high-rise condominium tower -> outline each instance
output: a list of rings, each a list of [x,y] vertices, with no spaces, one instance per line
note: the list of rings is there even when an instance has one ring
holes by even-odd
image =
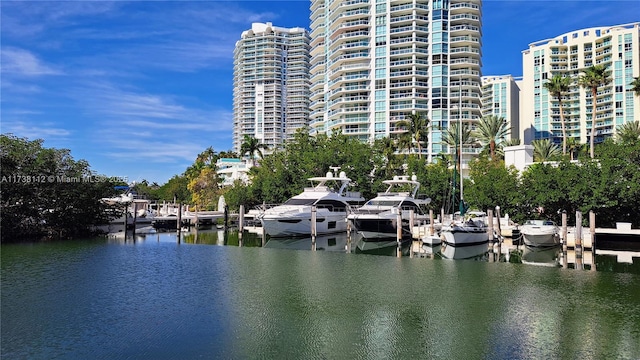
[[[520,90],[518,84],[521,80],[515,78],[510,75],[504,75],[500,76],[482,76],[482,116],[494,116],[504,118],[510,129],[508,138],[515,139],[519,137],[519,100]]]
[[[412,113],[421,113],[430,119],[432,126],[429,131],[428,147],[422,151],[430,155],[452,151],[443,141],[443,134],[452,121],[473,122],[481,116],[481,0],[311,0],[311,69],[310,125],[312,133],[330,133],[335,130],[362,140],[371,140],[396,134],[401,130],[396,124]],[[475,153],[475,149],[467,148],[465,154]]]
[[[603,65],[607,66],[612,82],[598,88],[596,99],[596,130],[595,143],[601,142],[607,137],[614,135],[617,127],[626,122],[637,120],[640,112],[640,99],[634,95],[630,85],[634,77],[640,76],[640,22],[616,26],[591,28],[573,31],[557,37],[536,42],[529,45],[529,49],[523,51],[523,76],[520,111],[521,124],[520,135],[526,145],[536,139],[550,139],[558,144],[562,144],[562,127],[559,102],[545,89],[544,84],[556,74],[570,77],[572,81],[569,92],[564,94],[562,102],[567,137],[576,139],[583,144],[590,142],[593,98],[590,91],[578,86],[577,81],[585,69],[594,65]]]
[[[255,137],[272,149],[294,134],[297,129],[308,124],[309,104],[309,36],[307,30],[300,28],[278,28],[269,23],[253,23],[251,30],[244,31],[236,45],[234,53],[234,115],[233,146],[235,151],[239,153],[245,135]]]

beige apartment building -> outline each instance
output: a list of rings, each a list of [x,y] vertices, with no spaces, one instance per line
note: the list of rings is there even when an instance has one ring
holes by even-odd
[[[550,139],[558,144],[562,144],[562,131],[558,101],[549,94],[543,84],[555,74],[562,74],[570,77],[574,80],[569,93],[563,99],[564,116],[568,137],[577,139],[580,143],[589,144],[592,119],[592,97],[590,91],[578,86],[577,81],[583,69],[599,64],[606,65],[611,73],[612,83],[599,89],[596,99],[596,143],[602,142],[606,138],[614,135],[618,126],[624,123],[640,119],[640,100],[631,90],[630,84],[634,77],[640,76],[640,22],[606,27],[597,27],[572,31],[554,38],[543,40],[530,44],[528,49],[523,51],[523,76],[521,85],[519,137],[527,144],[536,139]]]

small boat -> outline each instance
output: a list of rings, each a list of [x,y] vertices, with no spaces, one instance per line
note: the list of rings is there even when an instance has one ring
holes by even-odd
[[[525,245],[532,246],[555,246],[560,244],[559,228],[553,221],[547,220],[527,220],[520,228],[520,234],[522,235]]]
[[[410,180],[408,176],[396,176],[392,179],[383,181],[388,186],[387,190],[367,202],[347,217],[353,224],[355,230],[365,239],[370,241],[378,239],[385,240],[392,238],[397,238],[398,215],[400,214],[402,221],[402,237],[411,238],[410,220],[411,212],[413,212],[413,221],[422,222],[430,219],[424,208],[432,199],[416,195],[421,185],[414,174]]]
[[[358,204],[364,201],[359,192],[346,191],[351,181],[343,171],[336,178],[331,170],[324,177],[313,177],[308,179],[316,186],[305,188],[301,194],[292,197],[283,204],[267,209],[258,216],[262,224],[265,233],[272,237],[299,236],[311,236],[311,227],[312,207],[316,208],[316,235],[327,234],[341,232],[346,232],[347,225],[346,218],[351,209],[352,204]],[[331,169],[337,171],[338,167]]]
[[[486,221],[486,214],[483,212],[469,212],[465,218],[453,220],[450,224],[442,226],[441,235],[444,243],[453,246],[469,246],[489,243],[489,238],[488,227]]]
[[[440,236],[434,233],[433,235],[426,235],[422,237],[420,239],[423,244],[429,246],[436,246],[441,244],[442,240]]]

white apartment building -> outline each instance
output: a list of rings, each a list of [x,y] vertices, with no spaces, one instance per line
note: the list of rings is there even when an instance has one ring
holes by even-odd
[[[235,152],[239,153],[245,135],[251,135],[270,147],[266,153],[280,145],[295,133],[298,128],[308,125],[309,103],[309,32],[303,28],[283,28],[274,26],[270,23],[253,23],[251,29],[243,32],[234,50],[234,80],[233,147]]]
[[[311,0],[311,68],[310,125],[312,134],[327,133],[338,131],[365,141],[391,136],[400,132],[396,124],[410,113],[422,113],[430,119],[432,126],[428,137],[429,145],[424,151],[428,158],[439,153],[454,151],[442,143],[442,134],[452,121],[474,122],[481,118],[481,0],[440,0],[428,1],[402,0]],[[479,151],[470,147],[463,151],[468,159]]]
[[[507,138],[518,139],[519,133],[519,98],[520,90],[518,83],[523,79],[514,77],[510,75],[502,75],[500,76],[484,76],[481,78],[482,82],[482,116],[495,116],[504,118],[511,129]]]
[[[563,74],[574,79],[570,92],[563,99],[564,116],[568,137],[577,139],[581,144],[589,144],[590,138],[593,100],[590,91],[577,86],[577,79],[582,74],[582,70],[593,65],[602,64],[607,65],[613,80],[610,85],[601,87],[595,100],[597,104],[596,115],[596,143],[602,142],[606,138],[614,135],[617,127],[624,123],[640,119],[640,101],[631,90],[630,84],[634,77],[640,76],[640,22],[606,27],[597,27],[573,31],[551,39],[542,40],[529,45],[529,49],[523,51],[523,79],[521,88],[520,111],[520,138],[527,144],[536,139],[551,139],[558,144],[562,144],[562,128],[558,101],[549,94],[543,84],[555,74]]]

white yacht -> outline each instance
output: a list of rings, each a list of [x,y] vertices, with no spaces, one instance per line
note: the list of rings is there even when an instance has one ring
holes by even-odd
[[[441,231],[441,236],[444,243],[453,246],[468,246],[488,243],[489,239],[488,227],[486,221],[486,214],[483,212],[469,212],[464,219],[457,219],[448,224],[443,224]]]
[[[283,204],[267,209],[258,216],[266,233],[272,237],[299,236],[311,236],[311,224],[312,206],[316,207],[316,235],[342,232],[346,232],[346,218],[351,209],[351,205],[359,204],[364,201],[359,192],[346,191],[351,181],[344,172],[340,172],[339,176],[335,177],[333,171],[328,171],[325,177],[313,177],[309,179],[315,186],[304,189],[302,193],[291,198]],[[331,168],[336,171],[339,168]]]
[[[547,220],[527,220],[520,228],[520,232],[526,245],[531,246],[555,246],[560,244],[559,235],[559,228],[553,221]]]
[[[348,219],[352,222],[355,230],[367,240],[397,238],[397,228],[398,212],[401,216],[403,236],[411,237],[411,229],[409,229],[409,221],[411,212],[413,210],[414,222],[421,222],[430,219],[425,207],[432,200],[428,198],[419,198],[417,194],[420,185],[414,174],[410,180],[408,176],[396,176],[391,180],[386,180],[382,182],[388,186],[387,190],[369,201],[349,215]]]

